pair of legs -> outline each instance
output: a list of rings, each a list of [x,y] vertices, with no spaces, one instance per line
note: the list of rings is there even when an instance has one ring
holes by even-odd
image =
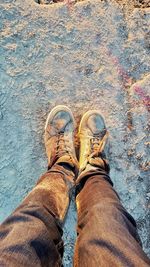
[[[35,187],[24,200],[20,206],[4,221],[0,228],[0,266],[18,267],[37,266],[44,267],[61,266],[63,253],[62,228],[69,204],[72,188],[76,186],[76,200],[78,216],[77,229],[77,238],[75,247],[74,264],[75,267],[120,266],[150,266],[150,261],[144,253],[140,245],[135,222],[123,207],[116,192],[114,191],[112,182],[109,176],[109,166],[105,158],[104,152],[105,148],[107,133],[103,120],[99,113],[95,111],[85,114],[81,122],[79,131],[80,141],[80,155],[79,166],[76,158],[73,140],[74,123],[73,116],[68,108],[60,106],[52,110],[47,120],[45,131],[45,142],[48,159],[48,170],[38,181]]]

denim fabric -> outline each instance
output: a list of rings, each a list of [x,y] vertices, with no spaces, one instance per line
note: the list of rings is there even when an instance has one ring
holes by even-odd
[[[63,166],[56,164],[40,178],[36,186],[17,209],[4,221],[0,227],[0,267],[53,267],[62,265],[63,248],[62,233],[63,224],[68,207],[71,193],[74,183],[74,173],[65,165]],[[93,267],[104,266],[102,267],[124,266],[128,267],[133,266],[150,266],[150,261],[144,253],[139,243],[139,239],[137,234],[135,221],[126,211],[121,204],[118,196],[112,187],[112,183],[106,170],[101,167],[94,170],[90,170],[81,174],[76,183],[77,191],[76,204],[77,202],[78,220],[77,231],[78,235],[75,248],[74,266],[86,267]]]
[[[119,197],[113,188],[112,183],[108,174],[103,168],[97,168],[81,175],[77,181],[80,180],[77,184],[77,195],[76,200],[78,216],[77,231],[78,236],[76,242],[75,248],[74,263],[74,267],[95,267],[99,266],[106,267],[146,267],[150,266],[150,261],[141,248],[141,244],[136,227],[136,223],[132,216],[125,210],[120,201]]]
[[[0,267],[8,266],[11,267],[31,267],[35,266],[37,267],[42,266],[46,267],[61,266],[61,260],[63,253],[63,242],[61,237],[63,233],[62,229],[63,223],[68,207],[71,190],[74,185],[74,175],[72,171],[70,171],[63,167],[56,164],[46,173],[41,177],[35,187],[22,203],[3,223],[0,227]]]

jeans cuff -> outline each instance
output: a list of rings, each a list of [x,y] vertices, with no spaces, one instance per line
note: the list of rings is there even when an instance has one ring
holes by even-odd
[[[101,158],[98,165],[98,160],[97,162],[95,161],[96,164],[87,164],[86,168],[80,172],[78,178],[76,180],[76,195],[81,191],[85,184],[88,179],[94,176],[98,176],[97,175],[101,177],[107,181],[113,186],[113,182],[111,180],[109,176],[110,168],[108,163],[109,162],[104,159]]]
[[[67,156],[63,156],[59,158],[58,158],[54,164],[52,165],[48,165],[48,171],[49,171],[57,166],[61,166],[61,169],[63,166],[63,169],[67,171],[68,170],[74,173],[74,174],[77,178],[79,168],[78,163],[78,162],[75,158],[71,158]]]

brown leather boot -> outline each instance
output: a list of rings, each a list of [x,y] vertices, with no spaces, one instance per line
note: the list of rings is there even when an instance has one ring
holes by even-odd
[[[73,115],[71,111],[68,107],[60,105],[52,109],[48,116],[45,127],[45,145],[48,158],[48,166],[51,167],[55,162],[60,163],[60,162],[69,164],[70,166],[78,168],[78,162],[76,156],[74,144],[74,135],[75,123]]]
[[[80,149],[79,169],[81,174],[81,171],[85,170],[86,167],[88,163],[92,166],[97,166],[104,165],[104,163],[101,156],[105,153],[104,152],[108,137],[108,133],[105,125],[104,120],[100,113],[100,111],[96,110],[90,110],[84,114],[81,120],[79,128]]]

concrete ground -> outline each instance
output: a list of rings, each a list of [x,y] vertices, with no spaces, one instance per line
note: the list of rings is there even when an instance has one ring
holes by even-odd
[[[110,135],[111,144],[109,158],[110,162],[112,179],[124,205],[137,221],[139,233],[142,239],[145,252],[150,256],[150,211],[150,186],[148,154],[149,144],[148,133],[149,129],[148,114],[150,103],[149,91],[150,83],[150,1],[112,1],[100,0],[72,3],[68,0],[63,3],[57,3],[50,5],[41,5],[31,0],[18,1],[2,0],[0,6],[0,30],[1,34],[0,43],[0,218],[2,222],[32,188],[38,178],[46,169],[47,162],[45,153],[43,137],[45,120],[49,110],[58,104],[68,105],[72,110],[78,122],[84,112],[90,109],[100,109],[105,119]],[[64,258],[65,266],[71,266],[75,231],[76,216],[74,203],[72,202],[65,227],[65,254]]]

